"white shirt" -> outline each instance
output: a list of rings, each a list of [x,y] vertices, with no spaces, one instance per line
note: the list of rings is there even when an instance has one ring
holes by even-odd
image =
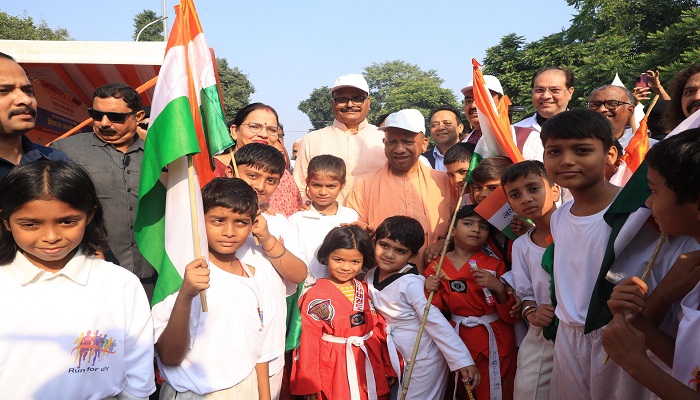
[[[196,296],[192,301],[190,317],[190,341],[189,350],[185,358],[179,366],[165,366],[157,359],[160,372],[168,383],[179,392],[190,391],[202,395],[230,388],[244,380],[254,370],[256,363],[268,361],[263,358],[264,322],[266,318],[272,318],[273,314],[265,306],[266,302],[263,292],[267,283],[262,275],[253,277],[238,276],[225,271],[209,262],[210,276],[210,288],[206,291],[208,307],[208,312],[202,312],[200,297]],[[153,315],[156,341],[160,338],[170,318],[178,293],[178,291],[164,299],[162,306],[153,307]]]
[[[575,201],[568,201],[553,213],[550,223],[553,239],[555,243],[554,262],[554,269],[555,289],[557,304],[555,314],[564,323],[574,326],[581,326],[585,324],[592,293],[599,273],[606,247],[612,228],[604,221],[603,216],[610,205],[596,214],[585,216],[574,216],[570,211]]]
[[[332,215],[325,215],[318,212],[313,206],[308,210],[297,212],[289,217],[289,221],[292,228],[295,232],[304,255],[304,260],[309,268],[309,275],[315,279],[328,276],[326,266],[320,264],[316,258],[316,253],[328,233],[332,229],[346,223],[356,222],[358,219],[358,215],[356,211],[350,208],[339,205],[336,214]]]
[[[433,169],[445,172],[446,168],[444,164],[444,156],[440,151],[437,146],[433,146],[433,154],[435,162],[435,165]]]
[[[682,383],[687,385],[697,391],[700,387],[700,341],[698,341],[698,334],[700,331],[700,284],[697,284],[694,289],[689,292],[681,302],[682,310],[682,315],[675,347],[673,367],[673,376]]]
[[[102,399],[119,394],[123,391],[140,398],[146,398],[155,391],[153,363],[153,327],[147,297],[137,277],[123,268],[94,257],[85,256],[79,252],[59,271],[54,273],[37,268],[22,254],[18,252],[13,262],[0,266],[0,355],[0,392],[4,399]]]
[[[256,274],[264,274],[269,284],[273,299],[275,312],[273,318],[265,322],[266,327],[269,331],[272,338],[271,347],[262,349],[266,353],[274,354],[274,358],[269,361],[269,373],[271,377],[283,369],[284,361],[286,326],[286,297],[296,293],[297,285],[281,277],[270,261],[260,245],[256,245],[251,234],[245,243],[237,252],[241,261],[245,263],[256,267]],[[282,242],[287,250],[302,260],[304,260],[303,252],[299,246],[297,236],[286,217],[279,213],[274,216],[262,213],[268,224],[268,231]]]
[[[545,248],[539,246],[533,242],[531,236],[535,229],[530,229],[528,232],[515,240],[512,247],[512,270],[515,286],[516,293],[522,300],[535,301],[538,305],[545,304],[551,304],[550,289],[551,276],[542,268],[542,258]]]

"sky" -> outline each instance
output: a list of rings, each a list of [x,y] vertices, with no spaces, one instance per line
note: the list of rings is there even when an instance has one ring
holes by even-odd
[[[444,82],[442,86],[451,90],[461,99],[460,90],[472,77],[471,58],[482,61],[487,48],[498,44],[500,38],[512,32],[523,37],[529,42],[567,28],[575,11],[565,0],[538,0],[531,2],[516,0],[485,1],[459,0],[435,0],[419,2],[412,0],[356,0],[352,2],[328,0],[262,0],[252,1],[194,0],[208,45],[214,49],[216,56],[226,58],[230,66],[240,68],[256,88],[250,100],[266,103],[276,109],[285,128],[285,142],[289,150],[294,140],[303,136],[311,127],[309,119],[296,108],[315,88],[332,85],[337,76],[352,73],[361,73],[367,65],[401,59],[425,70],[435,69]],[[84,41],[131,41],[134,31],[133,16],[148,8],[161,17],[164,0],[43,0],[16,1],[2,0],[0,10],[16,17],[25,13],[37,23],[44,19],[51,29],[66,28],[73,39]],[[165,0],[167,4],[168,26],[170,30],[175,16],[173,8],[179,0]]]

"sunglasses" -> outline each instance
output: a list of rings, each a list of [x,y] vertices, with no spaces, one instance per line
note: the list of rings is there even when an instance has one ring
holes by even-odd
[[[124,123],[127,117],[136,113],[136,111],[132,111],[127,113],[111,112],[106,112],[94,109],[95,108],[88,108],[88,112],[91,118],[96,121],[101,121],[105,115],[113,123]]]

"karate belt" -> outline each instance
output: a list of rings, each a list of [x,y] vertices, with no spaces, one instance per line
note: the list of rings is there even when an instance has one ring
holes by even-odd
[[[359,347],[365,355],[365,367],[367,382],[369,400],[377,400],[376,385],[375,379],[369,356],[366,348],[363,342],[372,336],[373,332],[371,331],[363,337],[357,336],[351,336],[347,338],[334,336],[324,333],[321,339],[332,343],[346,344],[346,365],[348,381],[351,395],[351,400],[361,400],[359,379],[357,375],[357,370],[352,347],[355,346]]]
[[[470,328],[482,325],[487,329],[489,337],[489,369],[490,391],[490,400],[502,400],[502,391],[500,367],[500,362],[496,339],[491,325],[489,325],[500,318],[497,313],[494,313],[478,317],[473,316],[467,317],[456,315],[451,316],[452,321],[455,322],[455,330],[459,336],[460,324]],[[455,395],[456,393],[457,381],[455,384]],[[456,375],[456,380],[459,378]]]
[[[399,355],[403,356],[397,348],[393,339],[392,332],[392,326],[387,325],[385,331],[386,332],[387,346],[390,360],[392,368],[396,374],[399,388],[402,388],[402,372],[401,368]],[[404,357],[404,363],[407,364],[411,362]]]

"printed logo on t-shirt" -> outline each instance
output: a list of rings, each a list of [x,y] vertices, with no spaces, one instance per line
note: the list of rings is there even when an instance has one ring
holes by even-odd
[[[329,322],[333,319],[334,315],[334,308],[331,303],[330,299],[315,299],[309,303],[308,307],[307,312],[312,318],[316,320]]]
[[[355,327],[366,323],[366,318],[364,313],[362,312],[357,312],[359,313],[352,314],[350,317],[350,323],[351,327]]]
[[[467,289],[466,282],[465,280],[450,280],[449,283],[450,283],[450,287],[452,292],[462,293],[466,293]]]
[[[696,366],[695,370],[692,371],[692,376],[693,378],[688,382],[688,386],[695,391],[699,393],[700,393],[700,366]]]
[[[116,353],[117,343],[115,337],[110,337],[108,333],[103,333],[98,330],[88,330],[86,333],[82,332],[73,343],[77,345],[71,351],[71,355],[75,357],[73,363],[78,365],[76,368],[69,368],[69,373],[81,373],[97,371],[107,371],[109,367],[99,365],[110,355]]]

